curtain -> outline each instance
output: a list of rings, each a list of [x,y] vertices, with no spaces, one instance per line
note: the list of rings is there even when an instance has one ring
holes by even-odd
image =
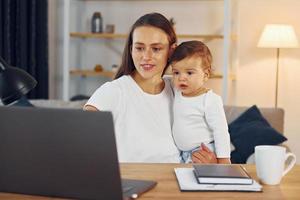
[[[28,98],[33,99],[41,98],[46,99],[48,98],[48,4],[47,0],[0,0],[0,54],[10,65],[21,68],[28,72],[36,79],[38,83],[35,89],[30,92],[27,96]]]

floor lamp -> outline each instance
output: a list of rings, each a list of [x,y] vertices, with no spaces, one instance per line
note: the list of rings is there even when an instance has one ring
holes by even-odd
[[[257,46],[261,48],[276,48],[277,52],[276,57],[276,78],[275,99],[275,106],[277,109],[278,93],[278,87],[279,67],[279,63],[280,49],[283,48],[295,48],[299,47],[298,42],[293,26],[285,24],[266,24],[258,42]]]

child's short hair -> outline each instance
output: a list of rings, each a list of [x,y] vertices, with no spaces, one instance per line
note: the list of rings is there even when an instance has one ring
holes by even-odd
[[[170,59],[170,63],[173,64],[171,63],[177,62],[189,57],[195,56],[199,56],[202,60],[202,65],[203,69],[208,69],[209,73],[211,70],[212,66],[212,57],[211,53],[209,49],[203,42],[194,40],[196,41],[191,41],[183,42],[177,47],[176,48]]]

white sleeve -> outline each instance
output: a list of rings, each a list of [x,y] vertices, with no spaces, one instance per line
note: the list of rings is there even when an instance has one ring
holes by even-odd
[[[207,97],[205,101],[205,117],[207,121],[209,127],[213,132],[214,141],[217,158],[230,158],[230,138],[228,130],[228,127],[225,114],[221,97],[214,93],[210,92]]]
[[[97,108],[98,110],[105,111],[111,111],[114,115],[119,112],[117,112],[120,106],[121,98],[121,89],[117,83],[115,82],[107,82],[98,88],[93,94],[90,98],[85,105],[90,105]]]

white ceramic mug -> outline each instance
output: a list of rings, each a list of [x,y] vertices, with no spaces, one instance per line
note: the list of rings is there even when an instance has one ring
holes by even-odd
[[[260,180],[263,184],[274,185],[276,185],[280,183],[282,177],[288,173],[295,164],[296,162],[296,158],[295,154],[291,153],[286,153],[286,148],[281,146],[264,145],[260,145],[255,147],[255,159],[257,175]],[[290,163],[285,167],[286,162],[289,157],[293,157]]]

